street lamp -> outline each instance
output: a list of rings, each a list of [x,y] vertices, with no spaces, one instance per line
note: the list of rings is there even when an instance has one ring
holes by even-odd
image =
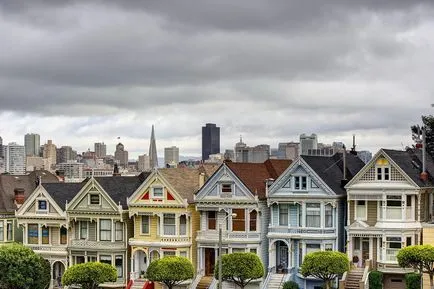
[[[219,221],[219,257],[218,262],[219,270],[218,285],[218,289],[221,289],[222,287],[222,222],[223,222],[230,216],[233,218],[236,218],[237,214],[236,213],[232,213],[231,215],[228,214],[220,223]]]

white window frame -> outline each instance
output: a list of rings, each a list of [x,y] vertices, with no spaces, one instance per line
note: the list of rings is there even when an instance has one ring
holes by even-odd
[[[154,186],[154,188],[153,186],[151,190],[152,192],[152,199],[163,199],[164,197],[164,187],[162,186]],[[161,189],[161,196],[160,194],[156,195],[155,194],[155,190]]]
[[[176,236],[177,232],[177,223],[176,219],[177,217],[175,213],[164,213],[163,216],[162,220],[163,224],[163,235],[166,236]],[[165,220],[168,215],[173,215],[174,224],[168,224],[169,227],[174,227],[174,231],[173,229],[174,234],[166,234],[166,230],[165,227],[166,225]]]
[[[375,168],[375,180],[380,181],[390,181],[391,179],[391,166],[389,165],[376,165]],[[382,172],[378,173],[378,169],[382,170],[380,171]],[[386,179],[385,177],[387,174],[388,178]],[[386,170],[387,168],[387,172],[386,174]]]
[[[118,221],[116,221],[115,224],[115,241],[123,241],[124,237],[123,234],[124,236],[124,224],[122,222]],[[120,231],[120,239],[118,238],[118,234]],[[120,229],[119,227],[120,224]]]
[[[288,227],[290,225],[289,218],[289,204],[282,203],[284,204],[278,204],[278,226],[283,226]],[[285,219],[286,224],[282,224],[281,215],[281,210],[282,206],[286,206],[286,221]],[[282,212],[284,212],[283,210]],[[285,216],[285,213],[284,214]]]
[[[327,228],[333,228],[334,226],[334,208],[331,203],[328,203],[324,204],[324,227]],[[326,213],[327,212],[326,208],[329,207],[331,208],[330,212],[331,210],[331,226],[327,226],[326,220],[327,222]]]
[[[0,220],[0,241],[4,241],[5,238],[4,237],[5,233],[4,235],[5,230],[4,227],[5,227],[4,225],[4,221],[2,220]]]
[[[6,222],[6,241],[11,242],[9,241],[14,241],[14,222],[11,220],[10,220]],[[8,226],[10,225],[11,229],[10,231],[10,235],[9,234]],[[9,235],[10,237],[9,239]]]
[[[355,200],[354,205],[354,216],[355,220],[365,221],[367,220],[368,210],[368,201],[366,200]],[[358,216],[357,212],[358,212],[357,208],[358,206],[358,202],[361,201],[365,202],[365,216]]]
[[[179,220],[178,224],[179,222],[179,235],[182,236],[187,236],[188,234],[188,216],[185,214],[181,214],[178,219]],[[184,216],[185,220],[185,224],[182,224],[181,223],[181,217]],[[183,225],[185,225],[185,232],[181,232],[181,229]],[[176,225],[176,220],[175,223]]]
[[[322,219],[321,212],[321,205],[320,203],[310,202],[311,203],[306,203],[305,210],[305,227],[314,228],[321,228],[321,217]],[[319,217],[319,225],[314,227],[309,227],[308,225],[308,221],[307,221],[309,214],[308,216],[308,211],[317,212],[319,212],[319,214],[312,215],[312,216]],[[319,205],[319,207],[312,208],[308,208],[308,205]]]
[[[98,193],[89,193],[88,196],[88,204],[91,206],[97,206],[101,205],[101,195]],[[92,204],[91,200],[91,196],[98,196],[98,204]]]
[[[220,184],[220,193],[221,195],[232,196],[234,193],[234,187],[233,183],[227,182],[223,182],[221,183]],[[224,186],[229,186],[230,188],[230,192],[224,192],[223,189]]]
[[[176,250],[163,250],[162,252],[162,256],[163,258],[169,256],[176,256]]]
[[[304,175],[296,175],[298,176],[294,176],[294,182],[293,180],[294,186],[294,191],[303,191],[303,192],[308,190],[308,183],[309,179],[308,176]],[[306,180],[305,185],[306,183],[306,187],[304,189],[302,185],[303,183],[303,178],[307,179]],[[297,182],[298,180],[298,183],[299,187],[296,186]]]
[[[47,199],[43,198],[37,198],[36,201],[36,213],[48,213],[49,211],[49,203]],[[40,201],[44,201],[46,204],[46,209],[40,209],[39,207],[39,203]]]
[[[88,240],[89,236],[89,222],[87,221],[79,221],[79,233],[78,235],[79,239],[84,240]],[[83,239],[82,234],[82,224],[85,223],[86,223],[86,235]]]
[[[140,222],[140,234],[143,235],[150,235],[151,220],[151,216],[147,215],[141,215]],[[144,218],[147,218],[148,220],[148,232],[143,232],[143,222]]]
[[[100,241],[112,241],[113,224],[112,220],[108,219],[99,219],[99,238]],[[110,232],[109,234],[109,238],[107,239],[102,240],[102,233],[105,232]],[[102,226],[103,222],[108,222],[110,229],[104,229],[103,231]]]
[[[403,241],[401,240],[403,240],[402,236],[386,236],[385,239],[385,249],[386,253],[385,260],[382,261],[395,262],[396,262],[396,255],[398,251],[404,247],[402,243]],[[400,243],[401,247],[399,248],[390,248],[390,243]],[[395,257],[389,258],[389,256],[392,256],[392,254],[388,254],[388,251],[389,249],[389,252],[394,251],[396,252],[394,256]],[[395,240],[387,240],[390,238],[399,238],[400,240],[401,241]]]

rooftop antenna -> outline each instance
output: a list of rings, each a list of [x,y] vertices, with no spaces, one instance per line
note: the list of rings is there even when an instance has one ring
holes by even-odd
[[[353,134],[353,143],[352,147],[350,151],[351,154],[356,155],[357,155],[356,147],[355,134]]]

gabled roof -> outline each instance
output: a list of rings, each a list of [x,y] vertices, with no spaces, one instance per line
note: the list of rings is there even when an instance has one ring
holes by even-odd
[[[338,195],[345,195],[346,191],[342,185],[343,173],[343,153],[337,153],[332,156],[312,156],[304,155],[300,156],[306,163],[309,167],[313,169],[318,176]],[[348,181],[352,179],[365,165],[358,157],[352,154],[346,153],[346,177]]]
[[[62,210],[65,210],[66,201],[67,202],[71,201],[75,196],[81,189],[85,184],[85,182],[80,182],[82,183],[43,183],[42,185],[44,188],[57,204]]]
[[[226,164],[231,170],[244,184],[251,192],[254,195],[258,196],[259,200],[265,198],[266,192],[266,179],[277,179],[285,170],[291,163],[291,160],[270,160],[270,159],[262,163],[248,163],[230,162],[226,162]]]
[[[100,177],[96,177],[95,179],[112,199],[116,204],[121,204],[123,209],[127,209],[127,198],[135,192],[138,187],[142,184],[151,173],[152,172],[144,172],[137,176],[118,176]],[[82,182],[87,183],[88,179]]]
[[[405,173],[409,177],[420,187],[433,187],[434,163],[432,158],[427,153],[426,158],[426,170],[428,174],[428,179],[426,182],[421,180],[420,175],[422,171],[422,154],[421,150],[408,149],[404,151],[385,149],[381,150],[394,161]]]
[[[192,203],[194,200],[194,195],[199,189],[199,178],[200,170],[191,168],[183,168],[166,168],[158,169],[158,171],[164,178],[176,191],[183,199],[187,199],[188,203]]]
[[[39,177],[41,177],[42,183],[48,183],[59,182],[58,178],[53,174],[48,171],[44,170],[38,170],[40,171],[35,171],[27,175],[0,175],[0,212],[10,213],[14,212],[17,208],[14,202],[15,195],[14,191],[16,188],[20,188],[24,189],[24,195],[27,200],[30,194],[34,191],[37,186]]]

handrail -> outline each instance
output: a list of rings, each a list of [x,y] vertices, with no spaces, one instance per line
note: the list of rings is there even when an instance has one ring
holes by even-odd
[[[359,283],[359,289],[365,289],[366,287],[366,283],[370,283],[366,281],[370,279],[368,277],[371,267],[372,263],[372,259],[371,261],[370,259],[365,261],[365,265],[363,273],[363,276],[360,282]]]
[[[275,267],[275,266],[268,268],[267,276],[266,277],[261,288],[262,289],[267,289],[269,281],[270,281],[272,273]]]
[[[348,273],[348,272],[347,270],[342,276],[342,277],[339,281],[339,287],[337,288],[341,289],[345,289],[346,278]]]
[[[211,283],[208,288],[209,289],[215,289],[217,286],[218,282],[219,281],[215,278],[214,277]]]
[[[283,274],[282,278],[279,284],[279,287],[277,288],[282,288],[282,284],[284,283],[285,277],[289,274]]]
[[[194,280],[191,284],[189,288],[194,289],[196,288],[200,281],[203,276],[204,275],[200,273],[198,274],[197,274],[195,279]]]

